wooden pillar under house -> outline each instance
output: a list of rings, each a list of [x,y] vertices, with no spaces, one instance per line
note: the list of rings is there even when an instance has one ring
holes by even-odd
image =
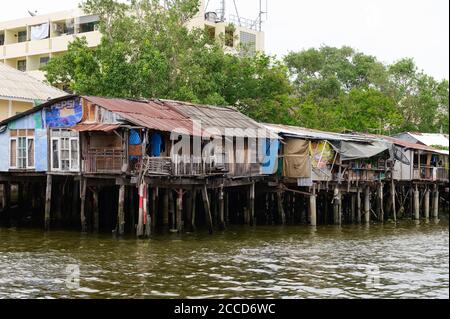
[[[429,220],[430,216],[430,189],[427,187],[424,194],[424,202],[423,204],[424,216],[426,220]]]
[[[283,205],[282,191],[281,188],[276,192],[277,200],[278,214],[279,218],[279,222],[283,225],[287,224],[286,223],[286,218]]]
[[[415,220],[419,220],[420,218],[420,192],[417,185],[416,186],[413,193],[414,199],[414,204],[413,202],[414,210],[414,218]]]
[[[342,201],[339,187],[337,184],[334,189],[333,200],[333,212],[334,212],[333,216],[334,224],[337,225],[341,225],[342,219],[341,214],[342,216],[342,210],[341,203]]]
[[[254,182],[250,185],[249,194],[249,210],[250,224],[251,226],[255,225],[255,184]]]
[[[46,188],[45,210],[44,219],[44,227],[45,231],[49,231],[50,229],[51,208],[52,194],[52,175],[49,174],[47,175]],[[9,188],[10,190],[10,185],[8,182]]]
[[[361,188],[358,187],[356,197],[356,220],[359,225],[362,221],[362,209],[361,192]]]
[[[371,223],[370,222],[370,186],[367,185],[365,189],[364,200],[364,222],[367,224]]]
[[[309,197],[309,206],[310,214],[309,212],[310,218],[310,225],[313,226],[317,226],[317,210],[316,201],[317,197],[316,192],[316,184],[314,184],[311,191],[312,192],[310,196]]]
[[[390,193],[392,202],[392,213],[394,222],[398,221],[397,220],[396,202],[396,189],[394,179],[392,179],[391,182],[391,189]]]
[[[433,217],[434,219],[438,219],[439,217],[439,190],[438,185],[435,184],[434,186],[433,199],[433,204],[432,208],[433,212]]]
[[[124,234],[125,228],[125,200],[125,185],[120,185],[119,190],[118,206],[117,225],[116,230],[117,228],[117,234],[120,236]]]
[[[94,188],[93,190],[92,188],[93,202],[93,206],[92,204],[93,212],[93,231],[97,233],[98,231],[99,233],[99,190],[98,188]]]
[[[219,190],[219,228],[222,230],[226,229],[225,228],[225,211],[224,194],[224,190],[223,185]]]
[[[213,234],[213,223],[211,214],[210,203],[208,195],[208,193],[206,185],[204,185],[201,190],[204,207],[208,227],[210,235],[211,234]]]
[[[183,206],[183,189],[179,189],[177,192],[176,209],[176,228],[179,234],[180,233],[181,233],[183,229],[183,222],[182,218]]]

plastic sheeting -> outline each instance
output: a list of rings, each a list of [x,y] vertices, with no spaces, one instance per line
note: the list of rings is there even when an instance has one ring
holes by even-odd
[[[33,26],[32,25],[30,29],[31,31],[30,39],[33,40],[38,40],[45,39],[49,37],[49,22],[38,25]]]
[[[393,148],[391,143],[379,141],[375,141],[367,144],[363,143],[359,143],[342,141],[340,142],[331,143],[339,154],[340,152],[341,160],[345,161],[359,159],[365,159],[370,158],[389,150],[392,159],[393,157]]]
[[[296,178],[307,178],[311,177],[311,162],[309,152],[310,142],[305,140],[295,139],[288,139],[284,147],[284,157],[283,174],[285,177]]]

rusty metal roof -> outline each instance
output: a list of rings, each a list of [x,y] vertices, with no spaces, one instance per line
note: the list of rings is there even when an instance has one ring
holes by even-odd
[[[235,136],[258,137],[257,131],[260,130],[261,135],[264,131],[264,136],[273,138],[277,138],[279,137],[257,122],[234,109],[229,107],[222,107],[206,105],[202,105],[191,103],[168,100],[160,100],[163,104],[168,106],[201,125],[202,131],[209,130],[207,131],[217,130],[224,136]],[[252,130],[257,134],[252,134],[250,131],[239,133],[240,129],[244,131],[248,129]],[[233,133],[227,133],[234,129],[238,130]]]
[[[83,98],[90,102],[100,106],[112,112],[116,113],[124,119],[136,125],[156,130],[169,132],[182,130],[190,134],[193,132],[193,124],[190,119],[162,103],[158,103],[154,101],[121,99],[99,97],[87,96],[83,96]]]
[[[118,124],[101,124],[103,123],[96,124],[85,124],[81,123],[83,124],[78,124],[71,129],[81,132],[92,131],[110,132],[120,127],[120,125]]]

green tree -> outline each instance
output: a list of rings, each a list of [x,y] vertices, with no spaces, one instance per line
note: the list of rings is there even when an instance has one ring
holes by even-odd
[[[133,0],[125,4],[112,0],[87,0],[81,5],[86,13],[99,14],[100,20],[99,28],[103,35],[100,45],[94,48],[89,48],[85,40],[79,38],[69,45],[68,52],[52,59],[45,68],[48,81],[53,84],[62,84],[78,94],[139,98],[164,98],[219,105],[233,105],[259,120],[284,119],[286,114],[284,105],[289,102],[290,84],[286,67],[274,58],[261,54],[251,56],[226,54],[223,49],[225,37],[214,40],[202,29],[188,29],[185,24],[196,15],[198,8],[198,0],[177,0],[165,1],[166,8],[162,9],[158,0]]]

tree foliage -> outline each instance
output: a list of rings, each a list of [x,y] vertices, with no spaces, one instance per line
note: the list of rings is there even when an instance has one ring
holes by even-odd
[[[67,52],[51,59],[45,68],[47,79],[53,85],[65,85],[69,90],[79,94],[131,98],[164,98],[219,105],[232,105],[258,121],[280,123],[334,131],[351,130],[386,133],[392,133],[404,130],[434,132],[443,129],[448,131],[448,81],[438,81],[418,70],[413,60],[403,59],[391,65],[383,64],[374,57],[359,52],[349,47],[336,48],[327,46],[290,53],[282,60],[259,53],[253,56],[244,54],[228,54],[224,52],[225,35],[214,40],[204,29],[187,28],[188,22],[197,16],[199,0],[131,0],[125,3],[114,0],[85,0],[81,5],[85,12],[100,15],[99,27],[103,36],[99,46],[90,48],[85,38],[78,38],[70,44]]]

